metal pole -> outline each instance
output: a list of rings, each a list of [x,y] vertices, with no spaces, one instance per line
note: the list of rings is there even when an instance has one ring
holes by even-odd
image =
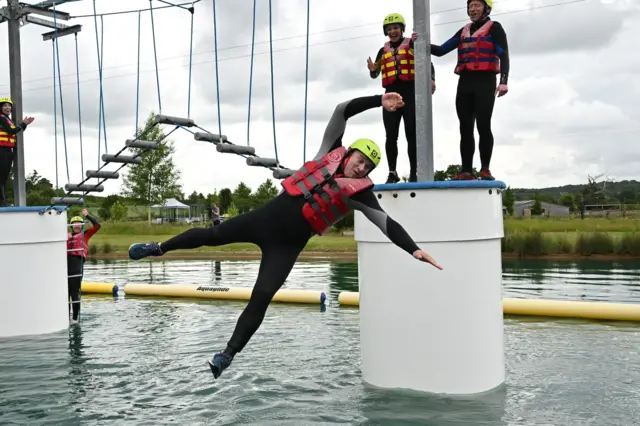
[[[17,124],[21,122],[23,118],[22,104],[23,106],[22,93],[21,61],[19,0],[8,0],[7,10],[9,15],[8,24],[9,50],[10,88],[11,98],[13,102],[13,121]],[[14,161],[14,206],[19,207],[26,206],[25,168],[24,161],[24,139],[23,132],[19,132],[16,136],[15,154]]]
[[[429,0],[413,0],[413,10],[414,30],[417,34],[417,39],[414,43],[415,67],[415,97],[416,119],[417,181],[434,181],[433,132],[432,109],[431,76],[430,27],[430,5]]]

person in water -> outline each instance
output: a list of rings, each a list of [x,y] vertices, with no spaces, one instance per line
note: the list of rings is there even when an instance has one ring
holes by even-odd
[[[404,127],[407,144],[410,167],[409,182],[417,182],[416,116],[415,105],[415,83],[414,42],[412,38],[404,37],[406,23],[404,17],[397,13],[393,13],[384,18],[383,25],[383,32],[389,39],[377,53],[375,62],[368,58],[367,63],[371,78],[376,79],[381,72],[382,85],[386,92],[399,93],[403,98],[404,106],[393,111],[383,109],[382,114],[386,134],[385,149],[389,169],[389,173],[386,183],[395,183],[400,181],[397,171],[398,142],[400,122],[404,119]],[[431,63],[432,94],[435,92],[435,69]]]
[[[68,279],[68,292],[71,302],[71,306],[70,310],[73,324],[79,320],[80,306],[81,285],[83,276],[83,268],[88,252],[88,242],[92,237],[101,227],[100,223],[93,217],[89,214],[86,208],[82,210],[82,214],[88,221],[92,223],[92,227],[83,233],[84,225],[84,219],[80,216],[71,217],[70,224],[71,230],[68,234],[67,239],[67,257]]]
[[[244,242],[256,244],[261,249],[262,255],[258,276],[249,302],[239,317],[234,331],[224,350],[215,354],[208,362],[215,379],[231,364],[237,353],[241,352],[261,324],[272,298],[285,282],[299,255],[313,235],[321,235],[353,210],[359,210],[395,244],[414,258],[442,269],[431,256],[419,248],[406,231],[381,208],[372,190],[374,184],[368,175],[380,163],[381,157],[378,145],[370,139],[358,139],[347,148],[342,147],[342,139],[348,119],[367,110],[382,106],[391,112],[403,106],[402,97],[396,93],[357,98],[338,104],[326,128],[320,149],[314,158],[282,182],[283,190],[278,196],[256,209],[242,214],[211,228],[193,228],[162,243],[135,243],[129,249],[129,257],[135,261],[148,256],[161,256],[169,251]]]
[[[431,54],[438,57],[444,56],[457,48],[459,58],[453,73],[459,74],[456,99],[456,109],[459,120],[461,140],[460,138],[461,172],[452,180],[472,180],[477,178],[473,173],[473,160],[475,152],[474,125],[476,121],[479,135],[479,151],[481,163],[479,178],[483,180],[494,180],[490,167],[494,141],[491,124],[496,94],[499,98],[508,92],[508,77],[510,65],[507,37],[501,24],[489,18],[493,4],[493,0],[467,0],[468,14],[471,21],[458,31],[441,46],[430,44]],[[500,75],[499,84],[496,83],[496,74]]]

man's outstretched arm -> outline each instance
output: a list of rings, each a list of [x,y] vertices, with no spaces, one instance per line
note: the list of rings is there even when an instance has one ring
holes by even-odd
[[[402,226],[388,215],[381,207],[372,191],[366,191],[355,195],[350,200],[351,206],[356,210],[361,212],[374,224],[396,245],[408,253],[412,255],[420,249],[415,242]]]
[[[382,106],[382,95],[373,95],[375,96],[360,97],[347,101],[341,103],[337,105],[329,122],[326,128],[320,148],[313,160],[318,160],[331,151],[342,145],[342,137],[346,128],[346,124],[348,119],[360,113],[370,109]]]

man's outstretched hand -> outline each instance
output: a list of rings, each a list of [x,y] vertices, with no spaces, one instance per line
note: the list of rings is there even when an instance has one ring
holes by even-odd
[[[386,110],[391,111],[395,111],[399,108],[403,107],[404,103],[401,95],[393,92],[389,92],[382,95],[382,105]]]
[[[416,250],[413,254],[413,256],[417,259],[431,264],[440,270],[444,269],[431,257],[431,256],[422,250]]]

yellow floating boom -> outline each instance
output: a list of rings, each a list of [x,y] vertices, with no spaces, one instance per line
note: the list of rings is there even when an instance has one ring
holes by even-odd
[[[146,296],[175,297],[199,298],[248,301],[254,288],[248,287],[231,287],[165,284],[127,284],[121,288],[125,295]],[[324,304],[327,295],[321,291],[298,289],[282,289],[277,292],[272,300],[275,302],[309,304]],[[119,287],[112,283],[103,283],[83,282],[81,289],[83,293],[106,294],[118,294]]]
[[[568,301],[536,299],[525,299],[503,298],[503,313],[506,315],[516,315],[535,316],[581,318],[590,319],[626,321],[640,321],[640,304],[627,304],[602,302]],[[359,292],[340,292],[338,299],[340,305],[353,306],[359,306]]]

